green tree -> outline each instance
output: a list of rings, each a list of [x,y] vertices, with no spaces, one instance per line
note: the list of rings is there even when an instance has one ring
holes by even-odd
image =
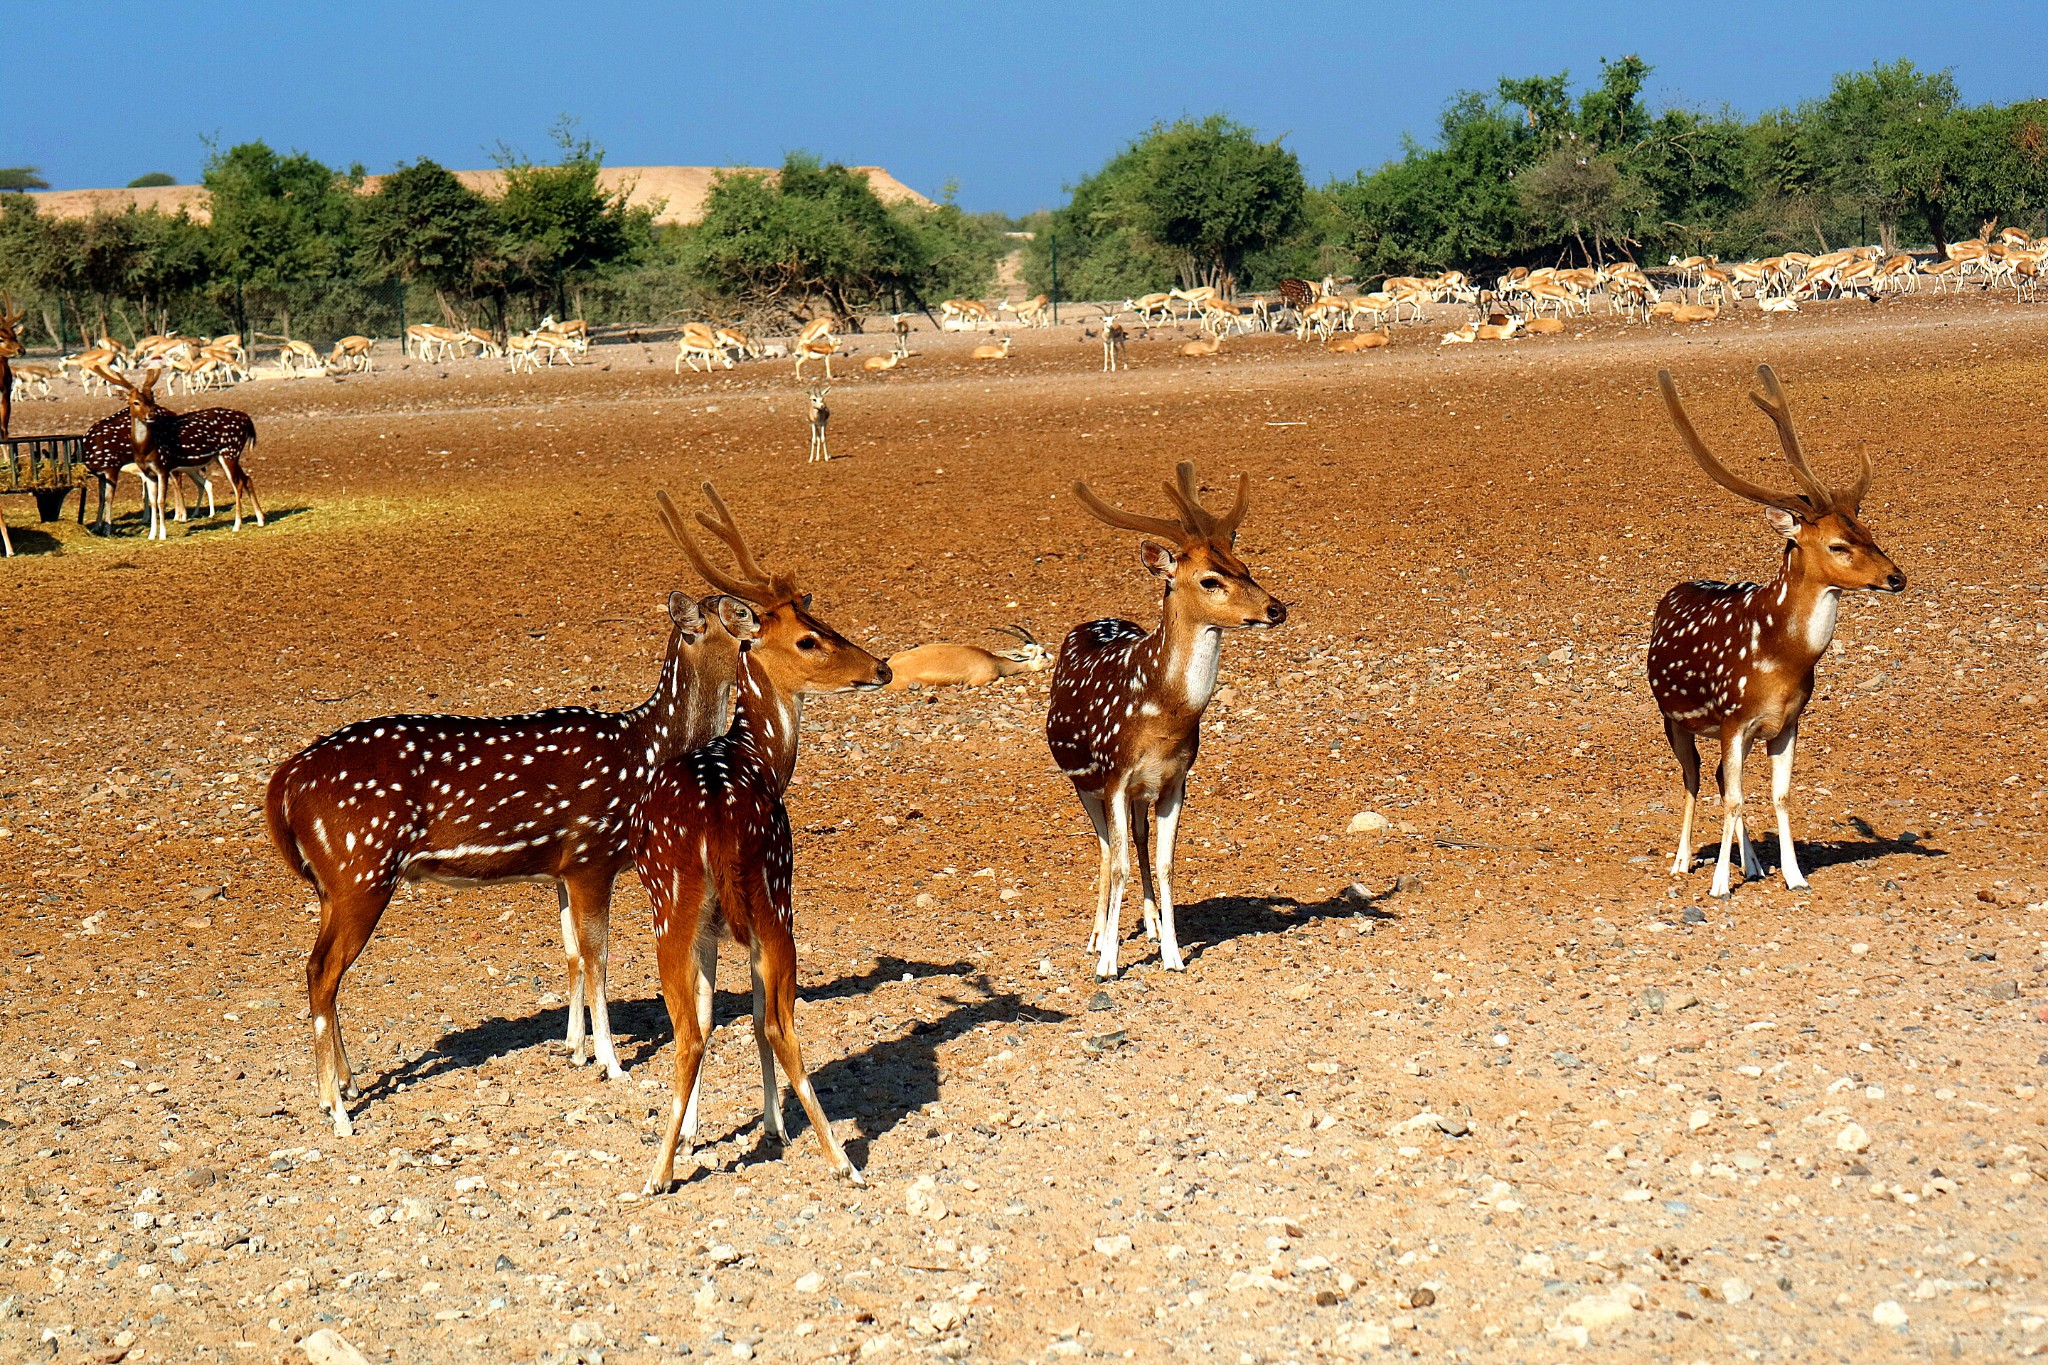
[[[1597,154],[1569,145],[1560,147],[1526,169],[1515,181],[1517,195],[1533,232],[1555,239],[1569,237],[1577,244],[1581,258],[1590,264],[1608,260],[1611,247],[1623,251],[1641,244],[1640,224],[1652,201],[1641,182],[1626,170],[1620,153]]]
[[[806,153],[790,153],[775,176],[728,171],[716,177],[699,222],[686,230],[677,248],[682,270],[696,285],[732,306],[794,319],[809,317],[821,302],[854,328],[864,310],[907,298],[921,303],[931,264],[911,220],[884,207],[864,176],[841,165],[823,163]]]
[[[358,210],[358,261],[372,279],[396,279],[433,288],[447,321],[460,321],[448,295],[469,296],[485,289],[496,279],[499,247],[498,220],[489,202],[436,162],[423,158],[382,178],[375,193],[364,198]]]
[[[360,167],[343,176],[302,152],[281,157],[261,141],[239,145],[209,156],[202,182],[210,193],[211,238],[223,285],[267,292],[277,300],[288,332],[293,300],[306,292],[298,287],[332,279],[348,265]]]
[[[14,167],[0,167],[0,192],[11,191],[47,190],[50,184],[39,175],[39,168],[34,166],[18,166]]]
[[[165,172],[151,172],[138,177],[128,182],[128,188],[149,188],[174,186],[178,183],[174,177]]]
[[[1298,159],[1276,142],[1261,142],[1253,131],[1220,115],[1156,127],[1137,144],[1137,161],[1123,187],[1122,206],[1127,224],[1138,236],[1173,252],[1184,282],[1220,285],[1237,280],[1247,253],[1270,247],[1300,226],[1306,187]]]
[[[1910,212],[1921,216],[1938,243],[1945,238],[1947,119],[1960,103],[1957,87],[1949,72],[1922,72],[1908,59],[1874,66],[1868,71],[1837,75],[1828,98],[1801,111],[1813,160],[1825,167],[1831,188],[1875,222],[1885,250],[1896,250],[1901,222]]]
[[[501,147],[498,157],[505,186],[495,205],[503,247],[502,286],[534,296],[559,316],[569,312],[568,287],[575,277],[628,263],[651,244],[653,210],[631,208],[626,190],[608,192],[600,182],[604,151],[576,133],[573,122],[564,118],[552,132],[561,157],[553,164],[536,164]]]

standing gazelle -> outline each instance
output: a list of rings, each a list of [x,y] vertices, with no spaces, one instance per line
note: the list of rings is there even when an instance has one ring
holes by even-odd
[[[694,1142],[698,1124],[697,1082],[711,1025],[718,939],[728,935],[749,952],[754,991],[754,1026],[762,1073],[765,1134],[781,1141],[785,1134],[774,1068],[779,1061],[836,1172],[859,1184],[862,1176],[839,1147],[805,1070],[794,1030],[796,963],[792,898],[793,838],[783,796],[796,766],[803,694],[878,688],[891,680],[889,667],[815,618],[792,573],[762,571],[723,501],[707,481],[702,489],[715,514],[697,513],[697,522],[727,544],[737,570],[723,571],[709,561],[665,493],[659,494],[665,523],[699,574],[718,591],[717,616],[742,645],[732,725],[725,734],[660,766],[640,810],[636,870],[651,899],[660,984],[676,1039],[673,1097],[665,1131],[645,1187],[648,1195],[667,1189],[680,1142]]]
[[[827,438],[827,429],[830,418],[830,411],[826,402],[830,387],[812,387],[808,389],[809,407],[809,462],[822,462],[830,460]]]
[[[1765,506],[1767,523],[1784,542],[1780,571],[1770,584],[1685,582],[1668,591],[1656,610],[1647,661],[1649,680],[1687,791],[1673,875],[1683,875],[1692,868],[1692,826],[1699,786],[1698,736],[1717,736],[1723,745],[1719,776],[1724,808],[1722,839],[1711,890],[1716,897],[1729,895],[1731,849],[1739,843],[1744,880],[1762,875],[1744,823],[1741,766],[1753,742],[1764,742],[1772,759],[1772,794],[1783,875],[1788,889],[1808,886],[1797,864],[1786,805],[1800,719],[1813,690],[1816,664],[1831,644],[1843,591],[1901,592],[1906,580],[1856,516],[1873,474],[1866,454],[1854,486],[1831,491],[1811,472],[1799,444],[1783,391],[1769,366],[1760,366],[1751,400],[1772,419],[1799,492],[1775,492],[1731,472],[1712,455],[1685,414],[1669,371],[1659,370],[1658,381],[1673,423],[1697,462],[1721,487]]]
[[[1066,637],[1055,668],[1047,724],[1047,739],[1060,770],[1071,779],[1099,839],[1101,859],[1095,919],[1088,946],[1099,953],[1097,976],[1106,980],[1117,975],[1120,907],[1129,875],[1129,842],[1134,836],[1144,883],[1144,927],[1160,939],[1161,964],[1172,971],[1184,968],[1175,930],[1170,870],[1187,777],[1198,753],[1200,721],[1215,685],[1224,629],[1273,627],[1285,622],[1288,610],[1262,587],[1234,551],[1236,530],[1247,508],[1248,478],[1240,473],[1234,508],[1220,517],[1201,506],[1193,463],[1181,462],[1165,491],[1178,512],[1174,519],[1144,516],[1113,508],[1078,481],[1073,490],[1090,512],[1111,526],[1169,540],[1175,548],[1148,540],[1140,548],[1147,569],[1165,581],[1161,624],[1152,634],[1126,619],[1103,619],[1079,625]],[[1157,864],[1147,848],[1148,812],[1158,816]]]

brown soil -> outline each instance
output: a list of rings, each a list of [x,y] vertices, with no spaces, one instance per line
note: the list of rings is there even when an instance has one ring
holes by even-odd
[[[15,1077],[0,1105],[0,1339],[10,1358],[275,1361],[323,1325],[389,1360],[971,1357],[1561,1359],[1579,1336],[1632,1360],[1991,1358],[2048,1344],[2039,1237],[2044,1156],[2042,607],[2048,311],[1970,298],[1833,306],[1682,331],[1578,323],[1567,336],[1439,350],[1433,326],[1360,356],[1256,338],[1190,361],[1157,335],[1115,376],[1076,330],[1018,333],[1015,359],[975,365],[949,337],[889,375],[835,381],[830,465],[803,464],[806,407],[783,362],[676,380],[665,347],[615,346],[538,377],[386,360],[373,378],[248,386],[227,399],[258,417],[267,529],[202,522],[162,545],[31,526],[13,498],[0,669],[0,1019]],[[803,1044],[866,1190],[833,1182],[793,1102],[787,1154],[763,1147],[743,976],[727,956],[700,1169],[672,1195],[637,1201],[672,1057],[637,883],[621,885],[612,984],[628,1082],[565,1063],[557,913],[544,888],[428,889],[396,903],[342,995],[365,1095],[353,1139],[336,1141],[315,1112],[301,972],[316,914],[262,832],[261,789],[277,761],[344,721],[389,712],[632,703],[653,683],[667,589],[695,586],[653,518],[652,491],[716,478],[760,543],[801,570],[823,616],[879,650],[1024,621],[1050,642],[1081,619],[1157,612],[1133,539],[1089,520],[1064,490],[1075,475],[1141,504],[1176,457],[1254,480],[1241,549],[1293,613],[1284,631],[1229,640],[1178,862],[1187,973],[1163,974],[1140,937],[1100,996],[1084,952],[1096,854],[1040,734],[1047,674],[974,691],[829,697],[812,708],[795,789]],[[1768,573],[1774,553],[1761,518],[1699,475],[1661,417],[1650,376],[1673,366],[1709,439],[1740,464],[1767,451],[1768,426],[1742,399],[1750,365],[1776,362],[1824,469],[1871,450],[1879,477],[1865,514],[1912,582],[1906,595],[1849,604],[1807,721],[1795,791],[1810,893],[1767,880],[1710,902],[1707,871],[1668,877],[1679,790],[1641,674],[1650,610],[1674,579]],[[19,404],[21,430],[80,429],[105,403]],[[1384,834],[1346,835],[1362,809],[1394,822]]]

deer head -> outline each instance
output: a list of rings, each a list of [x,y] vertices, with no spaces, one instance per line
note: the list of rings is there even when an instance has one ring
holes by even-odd
[[[1112,526],[1162,538],[1173,546],[1149,540],[1141,544],[1141,556],[1147,570],[1166,581],[1167,607],[1192,613],[1197,623],[1220,628],[1267,628],[1284,623],[1288,610],[1262,587],[1234,551],[1236,531],[1248,505],[1248,476],[1238,475],[1235,506],[1220,517],[1201,505],[1193,463],[1184,461],[1177,466],[1177,480],[1163,486],[1178,515],[1175,519],[1146,516],[1118,509],[1098,498],[1083,481],[1074,483],[1075,495],[1094,516]]]
[[[993,628],[995,633],[1011,635],[1020,640],[1020,645],[997,652],[999,656],[1024,665],[1031,671],[1038,671],[1051,665],[1053,657],[1043,644],[1026,628],[1017,623],[1008,626]]]
[[[1785,539],[1799,569],[1840,590],[1903,591],[1905,576],[1881,549],[1856,514],[1873,478],[1867,453],[1862,456],[1857,481],[1847,489],[1830,490],[1811,470],[1803,454],[1784,393],[1772,368],[1761,364],[1756,373],[1759,388],[1749,396],[1776,426],[1781,449],[1798,486],[1797,491],[1775,492],[1728,470],[1710,451],[1686,415],[1668,369],[1658,371],[1658,382],[1674,426],[1698,463],[1715,482],[1739,496],[1763,505],[1770,528]]]
[[[10,358],[24,353],[19,339],[18,328],[27,315],[25,311],[9,313],[4,304],[0,304],[0,357]]]
[[[710,563],[665,491],[657,494],[664,523],[698,573],[721,594],[715,611],[719,620],[783,694],[875,689],[891,680],[889,667],[810,614],[810,599],[787,570],[771,575],[760,568],[725,503],[707,480],[701,487],[713,511],[696,513],[696,522],[726,544],[735,559],[736,573]]]

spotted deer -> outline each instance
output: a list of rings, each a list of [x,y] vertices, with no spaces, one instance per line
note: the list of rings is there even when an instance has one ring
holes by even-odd
[[[253,420],[243,411],[227,408],[203,409],[181,414],[157,407],[152,420],[155,459],[167,476],[188,471],[206,482],[209,515],[213,515],[212,484],[203,471],[216,461],[234,493],[234,530],[242,529],[242,499],[247,495],[258,527],[267,524],[254,481],[243,463],[255,448],[257,436]],[[88,427],[83,448],[83,461],[98,483],[99,496],[98,528],[101,534],[111,533],[111,498],[122,472],[142,470],[133,434],[132,414],[117,413]],[[174,521],[188,520],[183,495],[174,479],[168,479],[176,507]],[[81,493],[79,514],[84,519],[85,499]],[[127,382],[110,374],[109,382],[119,385]]]
[[[1272,628],[1285,622],[1288,609],[1260,585],[1234,550],[1237,528],[1247,508],[1248,478],[1239,474],[1234,508],[1219,517],[1201,505],[1193,464],[1183,461],[1165,488],[1176,517],[1149,517],[1111,507],[1078,481],[1074,493],[1093,515],[1113,527],[1162,538],[1141,543],[1142,562],[1164,585],[1161,623],[1152,634],[1126,619],[1097,620],[1076,627],[1064,641],[1054,670],[1046,732],[1054,760],[1073,784],[1098,838],[1101,859],[1095,918],[1087,946],[1099,954],[1097,976],[1107,980],[1117,974],[1119,913],[1129,874],[1129,842],[1135,837],[1143,883],[1144,928],[1159,939],[1162,966],[1174,971],[1185,967],[1175,931],[1171,870],[1187,778],[1198,752],[1201,719],[1216,682],[1223,630]],[[1148,816],[1157,815],[1157,864],[1147,849]]]
[[[14,383],[11,360],[24,352],[17,330],[27,313],[7,313],[5,303],[0,303],[0,439],[8,436],[11,419],[11,399]]]
[[[1691,582],[1672,587],[1656,608],[1647,662],[1650,685],[1685,786],[1686,798],[1673,876],[1692,870],[1692,828],[1699,786],[1698,736],[1717,736],[1722,746],[1719,780],[1724,807],[1722,838],[1711,890],[1717,898],[1730,894],[1731,849],[1739,844],[1744,880],[1762,876],[1745,824],[1741,767],[1752,744],[1762,741],[1770,756],[1781,871],[1788,889],[1808,886],[1796,860],[1787,807],[1799,723],[1814,686],[1816,665],[1831,643],[1844,591],[1902,592],[1906,579],[1857,516],[1873,474],[1866,454],[1854,485],[1832,491],[1813,474],[1801,450],[1783,390],[1770,366],[1759,366],[1752,401],[1771,418],[1798,491],[1772,491],[1729,470],[1714,457],[1689,421],[1668,370],[1657,377],[1671,420],[1696,461],[1721,487],[1764,506],[1769,529],[1784,542],[1778,575],[1770,584]]]
[[[279,765],[268,786],[265,807],[270,837],[290,869],[314,885],[320,899],[320,928],[306,967],[320,1106],[331,1111],[337,1136],[353,1131],[344,1101],[359,1097],[340,1032],[336,999],[342,977],[363,950],[400,882],[426,880],[466,886],[530,880],[556,886],[569,977],[567,1043],[574,1065],[585,1063],[585,1006],[596,1058],[608,1078],[622,1078],[605,1006],[610,906],[614,881],[631,861],[636,813],[661,763],[712,738],[739,665],[739,642],[721,623],[716,607],[674,592],[667,601],[671,628],[659,681],[650,699],[623,713],[568,706],[508,717],[397,715],[360,721],[329,734]]]
[[[796,766],[804,694],[879,688],[891,680],[890,668],[816,618],[792,573],[762,571],[726,505],[707,481],[702,488],[713,513],[697,513],[697,522],[727,545],[737,570],[729,573],[710,562],[664,492],[660,495],[665,523],[699,574],[721,593],[717,608],[723,626],[742,642],[733,719],[726,734],[659,767],[643,807],[636,869],[651,898],[660,984],[676,1039],[672,1102],[665,1131],[645,1186],[648,1195],[669,1187],[679,1146],[697,1138],[699,1073],[711,1025],[718,939],[729,936],[749,953],[754,995],[754,1027],[762,1074],[765,1135],[786,1140],[775,1070],[779,1061],[836,1172],[859,1184],[862,1178],[837,1142],[805,1070],[794,1028],[796,962],[792,895],[793,845],[783,796]]]

